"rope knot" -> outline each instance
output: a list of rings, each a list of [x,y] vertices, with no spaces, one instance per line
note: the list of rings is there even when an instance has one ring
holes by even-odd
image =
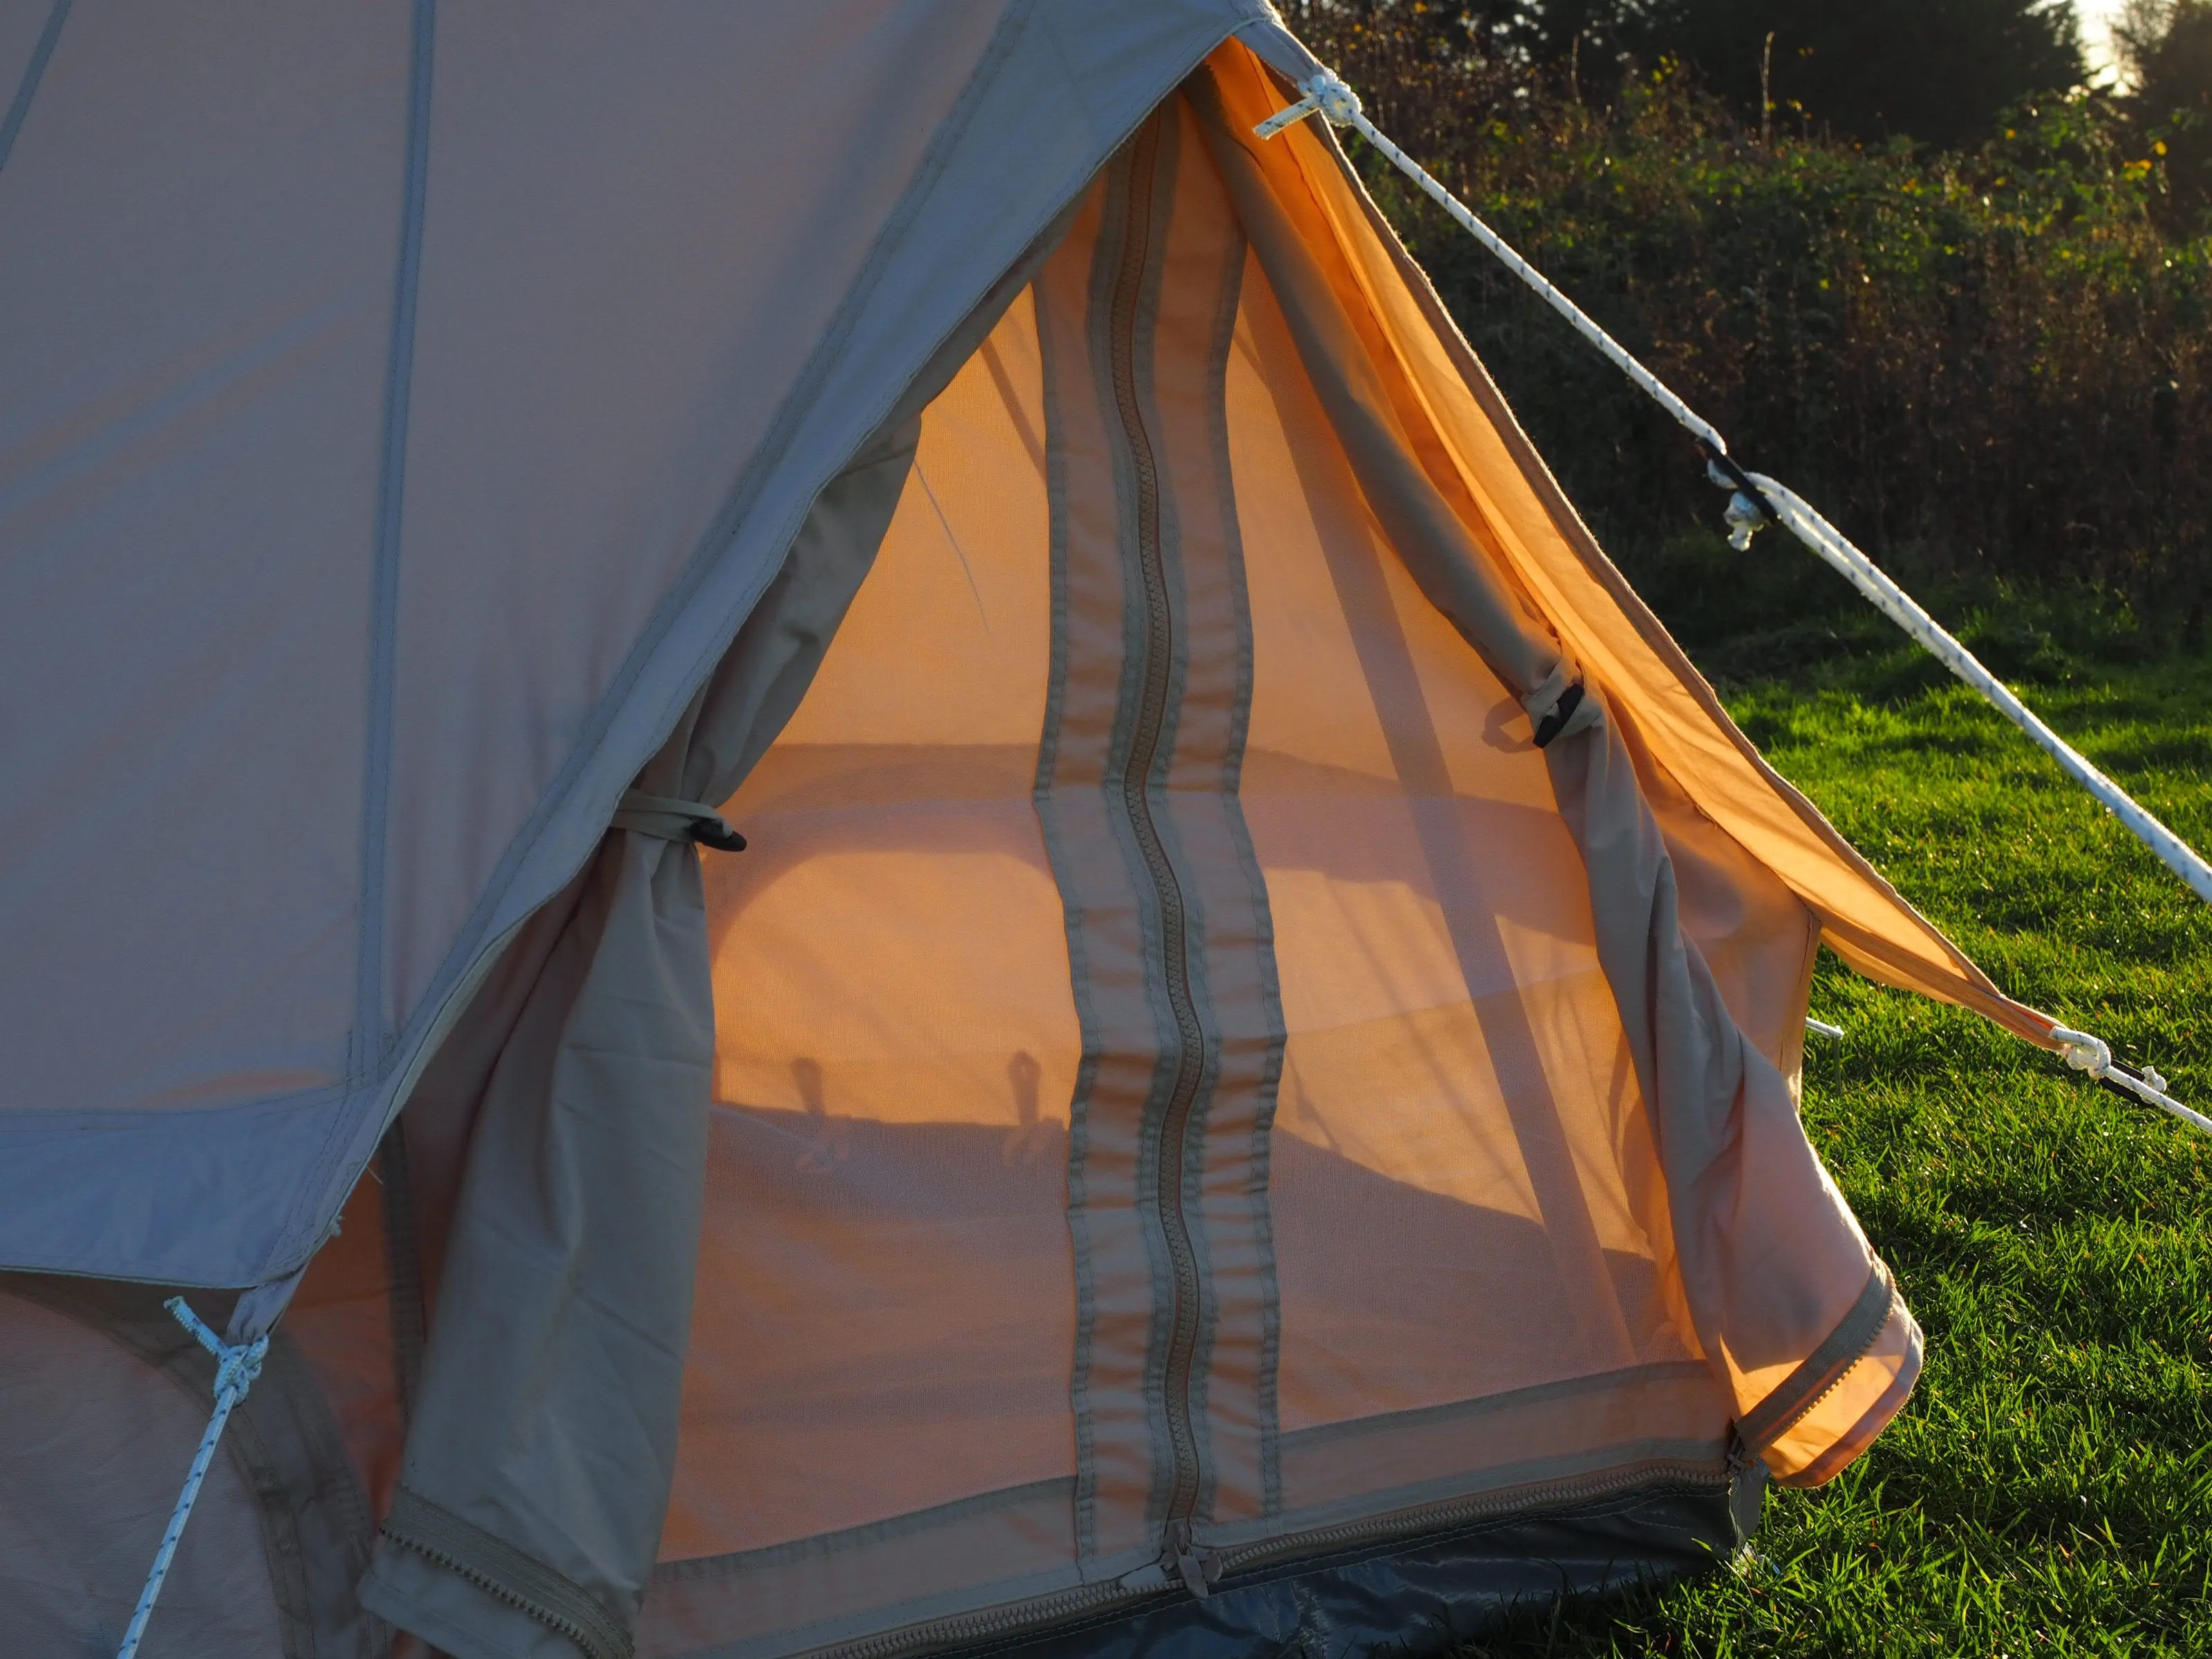
[[[1729,545],[1737,552],[1748,551],[1753,537],[1767,523],[1766,516],[1757,503],[1741,491],[1733,492],[1723,513]]]
[[[1337,125],[1350,125],[1362,112],[1362,103],[1348,84],[1333,72],[1323,70],[1309,79],[1302,88],[1328,120]]]
[[[228,1390],[242,1400],[260,1373],[268,1347],[268,1339],[265,1334],[251,1344],[226,1349],[218,1366],[215,1386],[217,1395]]]
[[[1253,128],[1255,136],[1266,140],[1317,112],[1335,125],[1347,125],[1360,121],[1363,108],[1358,97],[1341,78],[1324,68],[1299,85],[1303,97]],[[1376,136],[1371,128],[1364,128],[1371,138]]]
[[[1741,474],[1723,466],[1721,457],[1725,453],[1707,446],[1706,474],[1711,483],[1732,493],[1723,514],[1729,545],[1738,552],[1747,551],[1753,536],[1773,520],[1771,509],[1746,491]]]
[[[184,1530],[195,1505],[228,1419],[259,1374],[270,1342],[266,1332],[247,1343],[227,1344],[179,1297],[173,1297],[163,1304],[174,1318],[217,1363],[213,1410],[170,1516],[118,1653],[118,1659],[135,1659]]]
[[[2052,1027],[2051,1036],[2057,1043],[2066,1064],[2094,1078],[2102,1078],[2111,1070],[2112,1053],[2108,1044],[2094,1036],[2061,1027]]]
[[[164,1305],[172,1315],[218,1363],[213,1391],[219,1399],[228,1392],[234,1401],[244,1398],[259,1375],[270,1343],[266,1333],[251,1342],[234,1346],[224,1343],[179,1297],[171,1297]]]

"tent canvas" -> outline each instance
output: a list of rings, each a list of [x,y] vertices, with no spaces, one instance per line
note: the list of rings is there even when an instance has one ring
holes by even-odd
[[[10,776],[1,1001],[15,1061],[1,1105],[0,1611],[37,1652],[94,1651],[121,1637],[204,1414],[216,1364],[160,1307],[170,1289],[270,1357],[230,1428],[144,1637],[147,1653],[898,1656],[1016,1642],[1232,1653],[1316,1620],[1386,1639],[1510,1599],[1692,1565],[1741,1539],[1764,1478],[1817,1483],[1866,1448],[1912,1388],[1919,1333],[1796,1121],[1796,1079],[1814,951],[2051,1042],[1770,771],[1589,538],[1323,129],[1253,135],[1316,66],[1257,4],[860,0],[795,8],[330,8],[125,19],[64,3],[0,12],[0,62],[24,64],[0,163],[0,508]]]

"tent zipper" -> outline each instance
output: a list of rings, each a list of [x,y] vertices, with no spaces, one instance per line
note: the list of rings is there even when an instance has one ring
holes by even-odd
[[[1120,255],[1109,312],[1109,357],[1112,391],[1134,487],[1134,550],[1143,591],[1142,659],[1138,704],[1120,779],[1121,802],[1159,906],[1161,973],[1176,1030],[1172,1078],[1158,1139],[1156,1213],[1170,1271],[1167,1341],[1162,1365],[1164,1410],[1172,1464],[1164,1504],[1162,1566],[1198,1596],[1205,1596],[1214,1576],[1192,1543],[1192,1521],[1201,1497],[1202,1478],[1189,1395],[1202,1334],[1202,1285],[1185,1200],[1183,1172],[1206,1066],[1205,1040],[1190,983],[1188,907],[1152,810],[1151,781],[1168,725],[1173,687],[1174,620],[1162,540],[1159,470],[1136,384],[1138,335],[1152,249],[1152,217],[1161,146],[1158,123],[1141,131],[1133,147]]]

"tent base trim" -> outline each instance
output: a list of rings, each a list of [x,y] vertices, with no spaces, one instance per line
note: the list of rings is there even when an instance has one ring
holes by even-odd
[[[1384,1645],[1408,1653],[1441,1652],[1493,1630],[1514,1612],[1549,1607],[1561,1599],[1710,1571],[1732,1557],[1747,1531],[1739,1511],[1747,1507],[1754,1525],[1761,1485],[1753,1473],[1742,1478],[1741,1502],[1732,1486],[1662,1483],[1590,1505],[1485,1523],[1438,1534],[1225,1577],[1205,1601],[1175,1593],[1111,1620],[1094,1620],[1038,1639],[985,1650],[1022,1659],[1232,1659],[1254,1652],[1361,1651]]]
[[[1641,1582],[1661,1582],[1708,1570],[1729,1559],[1756,1528],[1765,1479],[1762,1466],[1732,1468],[1716,1461],[1644,1462],[1601,1476],[1547,1483],[1317,1529],[1235,1550],[1204,1553],[1210,1594],[1196,1599],[1152,1564],[1115,1580],[808,1650],[807,1659],[917,1659],[933,1654],[1005,1654],[1024,1659],[1212,1659],[1294,1645],[1302,1632],[1326,1633],[1330,1650],[1433,1633],[1440,1648],[1493,1626],[1512,1610]]]

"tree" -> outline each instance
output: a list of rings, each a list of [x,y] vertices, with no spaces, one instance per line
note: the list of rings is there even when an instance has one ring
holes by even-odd
[[[2172,215],[2184,227],[2198,219],[2212,204],[2212,0],[2131,0],[2113,31],[2115,45],[2132,88],[2126,105],[2145,146],[2163,157]]]
[[[1516,39],[1522,0],[1466,0],[1462,3],[1438,3],[1437,0],[1278,0],[1285,21],[1322,61],[1345,76],[1361,95],[1370,116],[1402,142],[1424,149],[1442,130],[1487,118],[1512,100],[1522,85],[1527,60]]]
[[[2069,89],[2086,78],[2078,21],[2069,0],[1662,0],[1630,32],[1631,44],[1644,56],[1670,53],[1694,66],[1706,83],[1754,125],[1763,118],[1762,93],[1780,118],[1798,118],[1853,139],[1875,143],[1901,135],[1942,149],[1968,146],[1994,131],[2005,110],[2040,94]]]
[[[1941,148],[1968,147],[1996,130],[2004,111],[2039,94],[2071,88],[2087,76],[2072,0],[1284,0],[1291,25],[1347,76],[1360,70],[1373,82],[1469,89],[1486,77],[1502,88],[1513,74],[1535,71],[1600,100],[1609,95],[1625,69],[1678,59],[1756,129],[1771,103],[1778,119],[1802,119],[1840,137],[1875,143],[1902,135]],[[2205,11],[2212,0],[2141,0],[2141,3]]]

